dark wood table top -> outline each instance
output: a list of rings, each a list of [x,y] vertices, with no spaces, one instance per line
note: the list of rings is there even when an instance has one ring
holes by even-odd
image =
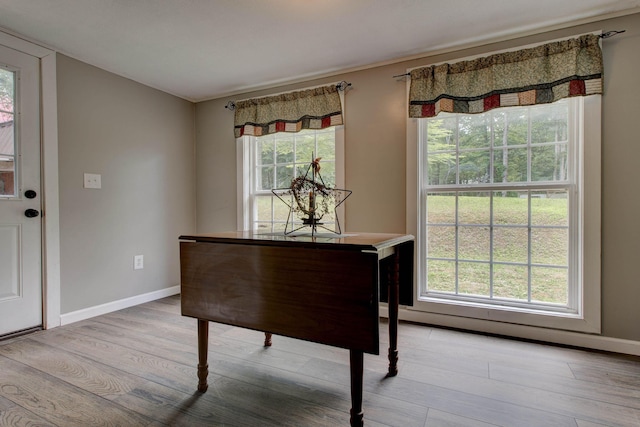
[[[262,233],[250,231],[236,231],[214,233],[192,234],[180,236],[180,240],[185,240],[201,242],[248,244],[275,246],[283,245],[290,246],[310,246],[315,247],[329,245],[336,249],[357,250],[382,250],[413,239],[412,235],[386,233],[368,233],[352,232],[333,235],[332,233],[318,233],[313,236],[309,233],[294,233],[287,235],[280,233]]]

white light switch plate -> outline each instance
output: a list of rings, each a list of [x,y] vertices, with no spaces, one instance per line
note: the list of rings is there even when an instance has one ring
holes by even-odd
[[[84,188],[99,189],[101,188],[101,175],[99,174],[84,173]]]

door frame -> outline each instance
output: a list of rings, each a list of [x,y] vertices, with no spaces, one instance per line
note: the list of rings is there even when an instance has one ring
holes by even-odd
[[[0,44],[40,59],[40,115],[41,137],[41,208],[43,213],[42,218],[42,291],[43,301],[42,314],[43,328],[48,329],[61,325],[60,312],[61,308],[60,299],[60,237],[59,214],[58,159],[58,137],[56,71],[56,52],[35,42],[29,41],[0,27]]]

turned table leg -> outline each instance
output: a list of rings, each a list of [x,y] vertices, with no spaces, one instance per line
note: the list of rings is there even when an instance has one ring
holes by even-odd
[[[398,372],[397,366],[398,358],[398,351],[397,342],[398,332],[399,278],[399,267],[400,257],[397,249],[396,249],[388,274],[388,302],[389,324],[389,351],[388,353],[389,365],[387,377],[396,376]]]
[[[272,344],[272,333],[266,332],[265,333],[265,337],[264,346],[266,347],[270,347]]]
[[[350,427],[363,427],[363,412],[362,408],[363,392],[363,352],[356,350],[350,350],[351,391],[351,397],[352,407],[350,411]]]
[[[209,322],[206,320],[198,319],[198,365],[197,369],[198,381],[198,391],[205,393],[208,387],[207,381],[208,373],[208,334]]]

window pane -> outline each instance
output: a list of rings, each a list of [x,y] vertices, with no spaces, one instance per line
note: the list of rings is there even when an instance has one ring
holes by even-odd
[[[14,72],[4,69],[0,69],[0,111],[7,113],[13,113],[14,111],[15,76]],[[0,116],[0,123],[7,121],[6,118]],[[13,120],[12,116],[9,120]]]
[[[497,191],[493,193],[493,224],[516,225],[528,225],[528,191]]]
[[[531,205],[531,225],[552,226],[568,226],[568,192],[564,190],[555,191],[551,190],[545,191],[532,192]]]
[[[317,152],[316,157],[321,157],[323,162],[331,162],[335,161],[335,131],[331,130],[330,132],[317,132]]]
[[[491,138],[490,114],[473,114],[469,115],[460,115],[458,128],[459,148],[461,149],[472,148],[487,148],[490,146]]]
[[[490,179],[490,150],[482,151],[466,151],[459,154],[459,184],[469,184],[488,183]]]
[[[493,183],[521,182],[527,182],[527,148],[501,149],[494,150]]]
[[[490,193],[482,192],[466,192],[460,194],[458,201],[458,220],[459,224],[485,224],[488,226],[490,222],[490,205],[491,201],[489,197]]]
[[[489,227],[481,227],[461,226],[458,230],[458,255],[460,259],[488,261],[490,260],[490,236]]]
[[[456,184],[456,162],[455,153],[441,153],[439,154],[430,154],[428,157],[428,184],[431,185]]]
[[[484,296],[488,297],[490,294],[490,271],[489,264],[481,263],[474,263],[460,262],[458,269],[458,291],[460,294]]]
[[[493,122],[494,138],[494,146],[508,146],[508,128],[506,124],[506,112],[503,110],[493,110],[492,113]]]
[[[268,198],[272,200],[273,206],[273,220],[275,221],[286,222],[290,211],[289,205],[295,203],[293,197],[285,197],[285,200],[290,204],[288,205],[276,197],[274,196]],[[267,197],[259,197],[256,199],[263,199]]]
[[[256,214],[255,221],[264,221],[271,222],[273,217],[272,206],[273,208],[273,197],[267,197],[257,197],[255,202],[256,206]]]
[[[531,262],[535,264],[544,264],[551,265],[566,266],[568,262],[567,254],[568,248],[568,229],[540,228],[534,228],[531,232]]]
[[[14,161],[12,160],[8,161],[0,159],[0,196],[15,196],[15,181],[14,174],[15,176]]]
[[[531,144],[562,141],[566,141],[568,137],[567,133],[568,125],[568,106],[566,102],[561,102],[548,105],[535,107],[531,109]]]
[[[454,293],[456,288],[455,283],[456,283],[455,276],[455,262],[451,261],[437,261],[429,260],[427,263],[427,287],[429,291],[437,291]]]
[[[333,229],[333,225],[331,225],[335,223],[335,199],[328,197],[325,202],[323,199],[322,203],[326,203],[326,210],[322,215],[321,222],[328,228]]]
[[[0,69],[0,196],[15,196],[15,162],[14,111],[15,73],[4,69]]]
[[[335,175],[335,162],[324,162],[324,157],[320,163],[321,168],[320,175],[324,183],[327,187],[334,188],[336,180]]]
[[[437,151],[453,150],[456,148],[455,135],[455,131],[457,126],[455,117],[450,118],[429,120],[427,123],[427,152],[431,153]]]
[[[310,163],[311,162],[306,162],[303,164],[297,164],[295,167],[296,172],[295,175],[296,177],[303,176],[308,172],[310,177],[312,173],[309,169]]]
[[[568,304],[568,270],[560,268],[550,268],[532,267],[532,301],[553,303],[565,305]]]
[[[528,263],[528,229],[523,227],[507,227],[495,227],[493,233],[493,261],[525,263]]]
[[[454,226],[427,226],[427,256],[433,258],[448,258],[455,259],[456,253],[455,247],[456,243],[456,230]]]
[[[454,224],[456,221],[456,197],[455,193],[429,193],[427,196],[427,223],[432,224],[440,223],[441,224]]]
[[[282,222],[284,223],[273,223],[272,226],[271,232],[274,233],[284,233],[285,231],[286,226],[286,222]]]
[[[532,147],[531,152],[531,181],[562,181],[567,180],[568,176],[567,151],[567,144],[555,144],[536,147]]]
[[[493,291],[494,297],[528,301],[528,267],[524,266],[495,264],[493,274]]]
[[[315,134],[308,134],[303,134],[296,136],[296,150],[295,161],[299,163],[306,163],[307,165],[316,158],[318,157],[315,152]]]
[[[273,135],[266,137],[262,137],[258,140],[257,145],[257,165],[272,165],[275,161],[275,144]]]
[[[257,177],[258,179],[257,186],[256,190],[270,190],[274,188],[274,166],[269,166],[267,167],[262,167],[258,169]]]
[[[502,111],[502,117],[501,128],[496,129],[495,133],[494,145],[502,146],[507,145],[511,146],[516,145],[526,145],[528,141],[528,109],[509,108]]]
[[[293,170],[294,170],[292,165],[286,165],[284,166],[277,166],[276,169],[277,174],[276,175],[276,188],[287,188],[291,186],[292,181],[294,178]]]
[[[276,163],[288,163],[293,162],[294,158],[294,141],[292,136],[288,138],[278,138],[276,141]]]

